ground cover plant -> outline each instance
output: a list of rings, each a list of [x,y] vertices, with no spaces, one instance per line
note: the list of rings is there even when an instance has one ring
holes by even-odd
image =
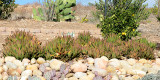
[[[18,59],[21,60],[25,58],[31,59],[32,58],[38,58],[38,56],[40,53],[41,46],[41,42],[31,34],[23,31],[16,31],[14,34],[5,39],[5,44],[3,44],[3,52],[4,56],[13,56]]]
[[[152,43],[150,43],[146,40],[145,39],[135,40],[123,41],[115,34],[108,35],[106,38],[102,39],[96,38],[91,36],[90,33],[86,32],[80,33],[77,39],[70,36],[66,36],[58,37],[53,40],[50,41],[45,45],[41,47],[41,45],[39,41],[34,37],[25,32],[20,31],[22,32],[17,32],[6,39],[6,43],[2,46],[4,46],[3,54],[6,56],[13,56],[20,60],[24,58],[28,58],[30,59],[34,57],[34,58],[41,57],[45,58],[47,60],[53,59],[54,58],[59,59],[63,61],[69,61],[75,58],[78,58],[86,56],[96,58],[103,56],[107,56],[110,59],[114,58],[121,59],[122,55],[123,57],[139,59],[141,58],[150,59],[155,59],[153,52],[153,49],[154,51],[156,45]]]

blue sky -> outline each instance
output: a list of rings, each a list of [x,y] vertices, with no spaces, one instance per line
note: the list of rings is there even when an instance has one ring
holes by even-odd
[[[15,0],[16,2],[15,3],[22,5],[29,3],[32,3],[40,0]],[[94,3],[94,2],[99,0],[77,0],[77,2],[81,2],[83,5],[87,5],[89,1],[90,2]],[[154,3],[155,5],[155,0],[147,0],[146,3],[148,3],[148,7],[153,7]]]

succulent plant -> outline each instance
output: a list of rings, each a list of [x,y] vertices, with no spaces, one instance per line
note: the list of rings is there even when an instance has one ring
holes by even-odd
[[[74,17],[72,14],[74,13],[71,8],[72,6],[73,8],[76,4],[76,0],[56,0],[55,3],[55,9],[56,17],[58,21],[62,20],[62,21],[66,20],[67,21],[73,19]]]
[[[17,76],[9,76],[7,80],[18,80]]]
[[[58,37],[55,39],[47,43],[46,46],[43,47],[43,52],[45,53],[44,57],[45,55],[46,59],[51,59],[53,58],[60,59],[65,62],[73,59],[77,57],[79,57],[80,53],[81,55],[81,50],[82,50],[80,45],[75,41],[77,40],[74,40],[74,38],[70,36],[65,36],[61,37]]]
[[[5,39],[5,44],[3,44],[3,52],[4,56],[13,56],[17,59],[21,60],[25,58],[31,59],[32,58],[38,58],[40,54],[41,46],[41,42],[34,36],[28,32],[22,31],[17,31],[12,35],[10,36]]]
[[[41,78],[40,78],[35,75],[31,76],[30,77],[29,75],[28,80],[41,80]]]

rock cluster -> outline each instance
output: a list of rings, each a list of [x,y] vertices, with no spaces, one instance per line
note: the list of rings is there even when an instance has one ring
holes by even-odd
[[[157,73],[160,68],[160,59],[153,60],[139,59],[141,60],[129,59],[123,60],[113,59],[109,60],[108,58],[104,56],[100,58],[92,59],[94,58],[88,58],[85,60],[77,60],[79,61],[74,60],[66,63],[56,59],[48,60],[46,60],[42,58],[34,59],[34,58],[30,60],[28,59],[24,59],[21,61],[14,58],[15,57],[7,56],[9,57],[1,58],[0,59],[0,80],[5,80],[9,78],[11,76],[16,76],[17,80],[28,80],[29,76],[31,79],[31,76],[37,76],[39,79],[44,80],[48,80],[44,78],[50,72],[43,74],[46,71],[51,71],[56,73],[54,74],[53,72],[52,75],[57,75],[63,72],[66,75],[62,78],[64,78],[64,80],[92,80],[98,78],[95,76],[100,76],[104,79],[115,80],[135,80],[142,77],[147,74],[153,73]],[[64,70],[66,69],[62,67],[65,65],[68,65],[68,71]]]

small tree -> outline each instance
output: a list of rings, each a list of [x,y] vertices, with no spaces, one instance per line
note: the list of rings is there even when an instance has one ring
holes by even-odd
[[[107,11],[105,15],[107,16],[96,26],[102,29],[101,30],[104,36],[108,35],[112,33],[117,34],[118,34],[120,38],[121,37],[122,40],[126,40],[130,39],[134,36],[137,36],[138,35],[138,31],[135,29],[137,29],[139,25],[139,21],[141,20],[141,17],[145,9],[146,5],[143,5],[143,3],[147,0],[105,0],[107,1],[106,4],[107,10],[105,11]],[[96,3],[96,5],[97,9],[101,11],[101,15],[103,15],[105,10],[104,3],[106,3],[102,0],[98,0],[100,1],[99,3],[101,4]]]

